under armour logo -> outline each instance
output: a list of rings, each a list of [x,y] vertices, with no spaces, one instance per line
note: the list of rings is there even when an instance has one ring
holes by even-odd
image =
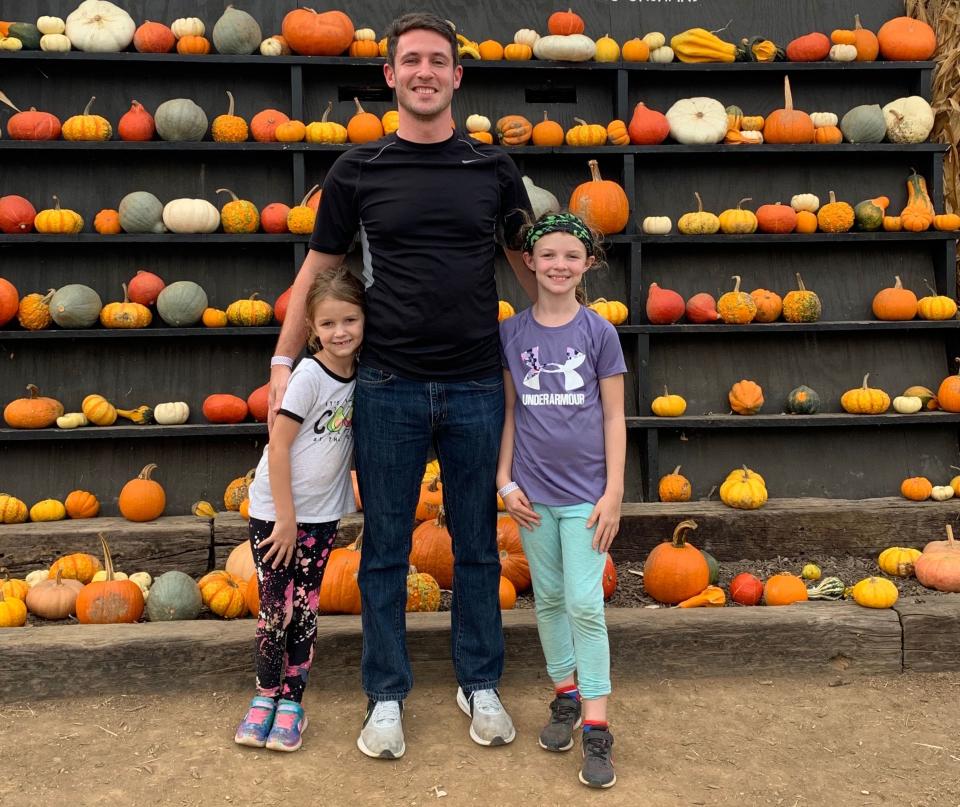
[[[583,377],[575,370],[585,361],[586,357],[584,353],[574,347],[566,347],[567,360],[562,364],[553,362],[544,364],[540,364],[539,353],[539,345],[521,352],[521,361],[529,369],[522,382],[525,387],[540,391],[540,373],[562,373],[564,377],[564,391],[570,391],[584,387]]]

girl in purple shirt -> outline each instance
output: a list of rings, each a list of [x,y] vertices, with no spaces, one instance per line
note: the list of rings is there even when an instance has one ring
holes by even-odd
[[[544,215],[527,229],[522,258],[536,279],[538,295],[534,305],[500,324],[506,409],[496,483],[507,510],[520,526],[523,545],[531,570],[539,632],[549,674],[556,688],[549,721],[540,734],[539,745],[548,751],[565,751],[574,747],[573,731],[583,725],[581,783],[593,787],[611,787],[616,781],[612,756],[613,738],[607,722],[607,700],[610,693],[609,648],[604,616],[602,577],[607,551],[618,531],[623,493],[626,435],[624,412],[624,359],[615,327],[581,304],[577,292],[583,275],[602,257],[596,240],[579,216],[565,213]]]

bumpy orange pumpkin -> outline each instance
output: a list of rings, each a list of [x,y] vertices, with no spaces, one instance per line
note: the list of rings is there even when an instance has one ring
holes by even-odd
[[[679,472],[681,467],[679,464],[670,474],[666,474],[659,480],[658,489],[658,493],[660,500],[664,502],[689,501],[692,495],[692,487],[690,481]]]
[[[247,611],[247,606],[244,595],[245,580],[244,585],[225,570],[215,570],[202,577],[198,582],[203,603],[215,614],[227,620],[244,616]]]
[[[56,579],[59,573],[63,579],[73,579],[85,584],[91,581],[95,573],[101,569],[101,564],[97,558],[87,553],[73,553],[56,559],[49,569],[48,579]]]

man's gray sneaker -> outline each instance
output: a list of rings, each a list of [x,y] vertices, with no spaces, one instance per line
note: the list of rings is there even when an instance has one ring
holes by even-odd
[[[516,735],[512,720],[503,707],[497,691],[493,689],[486,689],[475,691],[468,696],[458,687],[457,703],[464,713],[471,717],[470,736],[476,743],[486,746],[495,746],[504,745],[513,741]]]
[[[588,731],[584,731],[582,737],[582,747],[583,761],[579,776],[580,782],[590,787],[599,788],[608,788],[614,785],[616,781],[616,776],[613,765],[612,753],[613,737],[609,731],[597,729],[593,729]]]
[[[550,720],[540,733],[538,741],[541,748],[550,751],[560,752],[569,750],[574,746],[573,731],[582,725],[580,699],[557,695],[550,705],[551,715]]]
[[[376,701],[370,700],[357,745],[363,754],[373,758],[397,759],[406,752],[402,724],[402,701]]]

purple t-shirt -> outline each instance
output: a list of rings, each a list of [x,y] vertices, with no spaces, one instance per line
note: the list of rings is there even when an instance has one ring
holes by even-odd
[[[532,502],[554,506],[597,502],[606,488],[606,473],[602,407],[599,390],[599,379],[627,372],[616,329],[613,325],[583,306],[575,317],[563,326],[549,327],[538,324],[529,308],[500,323],[500,337],[503,362],[512,377],[517,393],[515,412],[516,425],[512,477]]]

